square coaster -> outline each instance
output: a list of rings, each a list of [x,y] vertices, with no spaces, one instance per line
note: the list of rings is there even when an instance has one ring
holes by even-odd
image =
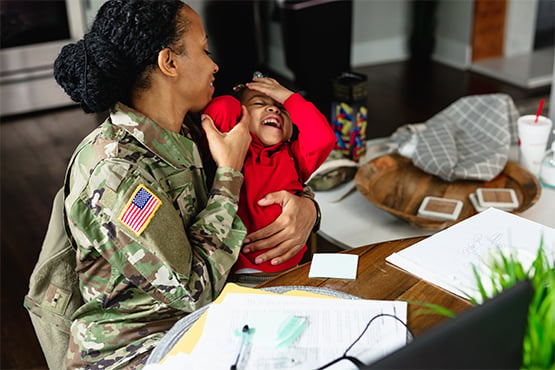
[[[436,197],[432,196],[426,196],[420,206],[418,212],[418,216],[435,219],[448,220],[456,220],[459,216],[463,205],[462,201],[454,199]]]
[[[475,193],[470,193],[469,196],[470,201],[473,206],[477,212],[481,212],[489,208],[490,207],[482,207],[479,202]]]
[[[478,188],[476,191],[476,195],[480,206],[488,208],[488,207],[492,207],[504,210],[512,210],[518,207],[519,203],[516,194],[514,190],[509,188]]]

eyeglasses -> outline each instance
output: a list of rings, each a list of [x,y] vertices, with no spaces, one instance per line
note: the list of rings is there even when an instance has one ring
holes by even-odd
[[[353,363],[356,367],[360,369],[366,366],[363,362],[356,358],[347,354],[354,346],[364,335],[372,323],[378,318],[383,317],[387,317],[392,318],[396,320],[402,324],[406,329],[408,334],[410,334],[410,341],[415,337],[412,332],[405,322],[404,322],[398,317],[391,314],[383,313],[375,316],[369,321],[364,329],[357,339],[353,343],[347,347],[342,356],[337,358],[322,366],[317,369],[318,370],[325,369],[343,360],[347,360]]]

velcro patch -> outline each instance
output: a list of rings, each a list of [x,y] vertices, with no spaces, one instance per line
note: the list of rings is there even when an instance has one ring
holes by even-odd
[[[42,306],[46,309],[59,315],[64,315],[65,311],[68,306],[72,294],[71,291],[57,287],[54,284],[50,284],[44,297],[43,300]]]
[[[126,226],[138,236],[143,232],[162,203],[160,199],[149,190],[141,183],[135,190],[131,196],[129,202],[123,210],[119,219],[122,224]]]

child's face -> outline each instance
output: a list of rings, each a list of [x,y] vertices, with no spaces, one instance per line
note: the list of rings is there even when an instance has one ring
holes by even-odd
[[[289,140],[292,135],[292,123],[289,115],[282,105],[266,95],[253,90],[248,90],[243,93],[242,99],[242,103],[248,109],[250,116],[250,123],[249,128],[251,133],[255,135],[265,146],[271,146]]]

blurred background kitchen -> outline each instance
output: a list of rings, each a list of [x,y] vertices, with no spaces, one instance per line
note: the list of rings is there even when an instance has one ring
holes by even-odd
[[[421,1],[399,0],[261,0],[242,1],[191,0],[187,2],[203,17],[211,49],[220,68],[216,81],[217,94],[226,93],[235,84],[249,79],[254,70],[259,70],[306,95],[326,114],[330,114],[331,79],[342,72],[353,71],[366,75],[368,84],[368,139],[389,136],[401,125],[425,121],[462,96],[502,92],[511,95],[521,114],[535,114],[540,100],[545,99],[543,114],[555,119],[554,99],[551,89],[554,79],[555,2],[551,0],[455,0]],[[22,302],[27,289],[28,279],[36,261],[47,225],[53,195],[62,184],[65,167],[72,151],[82,137],[100,123],[104,115],[86,115],[54,82],[52,64],[63,45],[79,38],[86,32],[103,0],[0,0],[1,28],[0,52],[1,228],[1,369],[45,368],[45,362]]]

